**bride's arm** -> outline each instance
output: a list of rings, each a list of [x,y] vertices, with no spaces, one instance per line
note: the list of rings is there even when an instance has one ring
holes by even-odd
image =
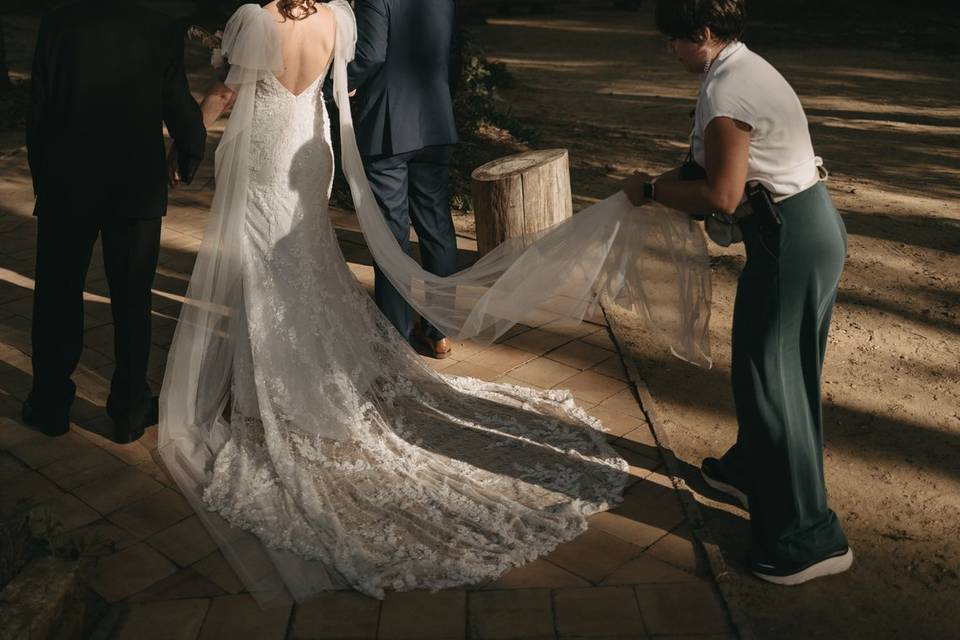
[[[201,109],[203,116],[204,126],[209,129],[220,117],[227,109],[231,107],[236,97],[236,92],[221,82],[216,82],[201,102]]]
[[[204,128],[208,130],[222,115],[225,111],[231,107],[236,97],[236,92],[218,80],[209,90],[201,102],[200,107],[203,119]],[[174,143],[168,153],[168,163],[169,183],[172,188],[179,185],[181,181],[176,159],[176,146]]]

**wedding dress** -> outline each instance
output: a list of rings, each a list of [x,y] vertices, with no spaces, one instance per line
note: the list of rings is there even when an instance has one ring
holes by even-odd
[[[319,590],[348,586],[380,598],[386,589],[434,589],[483,581],[541,555],[585,530],[587,516],[617,503],[627,480],[626,464],[606,442],[599,423],[578,407],[567,391],[540,391],[435,373],[392,328],[354,278],[340,250],[327,210],[334,164],[320,77],[298,96],[291,93],[273,75],[282,66],[271,16],[254,4],[239,9],[225,32],[237,102],[217,157],[218,196],[172,349],[162,395],[161,450],[165,463],[251,591],[263,601],[286,590],[301,601]],[[234,260],[238,278],[225,298],[205,289]],[[349,42],[353,16],[345,2],[333,2],[340,39]],[[201,397],[220,380],[229,380],[229,405],[223,392]],[[262,57],[267,62],[254,64],[244,56]]]

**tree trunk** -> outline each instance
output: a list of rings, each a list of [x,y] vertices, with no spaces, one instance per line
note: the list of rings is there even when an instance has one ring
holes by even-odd
[[[0,91],[5,91],[11,88],[12,85],[10,80],[6,54],[6,47],[4,33],[4,24],[3,17],[0,15]]]
[[[480,255],[484,255],[507,239],[519,237],[525,238],[550,227],[572,216],[572,198],[570,184],[568,153],[564,148],[527,152],[499,159],[477,168],[472,174],[472,191],[474,203],[478,249]]]

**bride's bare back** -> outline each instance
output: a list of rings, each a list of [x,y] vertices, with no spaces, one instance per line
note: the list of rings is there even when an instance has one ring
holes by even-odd
[[[284,70],[276,76],[278,81],[293,94],[298,95],[313,84],[325,71],[330,64],[335,44],[336,22],[332,11],[319,2],[316,6],[316,12],[302,19],[292,20],[280,14],[275,0],[264,7],[275,19],[280,36],[284,66]]]

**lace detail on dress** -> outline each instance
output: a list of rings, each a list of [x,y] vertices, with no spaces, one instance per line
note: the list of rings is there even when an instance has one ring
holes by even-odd
[[[265,545],[324,563],[353,587],[380,598],[386,589],[435,589],[491,580],[510,568],[543,555],[586,529],[586,517],[618,502],[627,480],[627,465],[606,442],[599,423],[580,409],[567,392],[534,390],[436,374],[396,333],[353,277],[341,253],[327,210],[334,167],[328,120],[321,96],[322,80],[296,97],[269,75],[258,82],[250,152],[251,166],[242,260],[243,317],[236,319],[246,340],[235,340],[229,437],[217,456],[203,498],[207,506],[231,523],[258,536]]]

